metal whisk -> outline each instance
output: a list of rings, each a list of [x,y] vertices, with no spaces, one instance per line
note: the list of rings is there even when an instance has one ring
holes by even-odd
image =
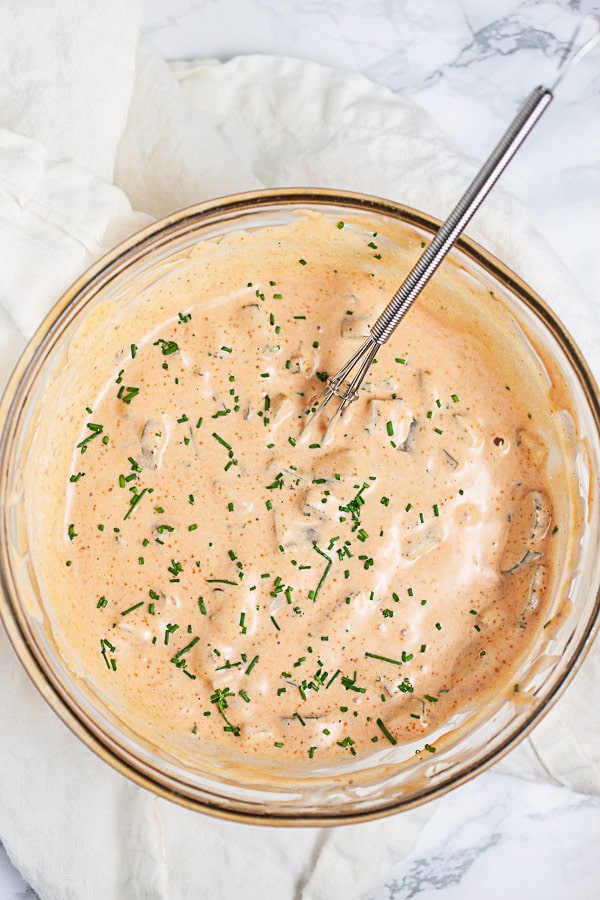
[[[563,55],[556,80],[550,87],[538,86],[530,94],[493,151],[477,175],[433,238],[371,329],[369,336],[353,355],[328,382],[321,395],[316,398],[310,410],[311,415],[304,429],[304,433],[335,395],[340,402],[328,428],[358,396],[359,389],[372,362],[383,344],[387,341],[438,267],[552,100],[557,87],[569,70],[600,41],[600,17],[590,14],[581,20]],[[582,29],[592,25],[593,33],[578,47]]]

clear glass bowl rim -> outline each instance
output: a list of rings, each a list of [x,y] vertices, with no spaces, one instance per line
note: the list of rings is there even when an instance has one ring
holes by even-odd
[[[106,745],[89,723],[76,713],[41,663],[19,620],[3,568],[0,572],[0,616],[14,649],[31,680],[52,709],[80,740],[106,763],[144,788],[189,808],[232,820],[271,825],[335,825],[378,818],[411,808],[444,794],[488,768],[524,739],[557,700],[579,669],[600,627],[600,588],[596,593],[593,609],[580,640],[571,650],[572,665],[565,669],[550,695],[534,708],[524,724],[490,752],[482,754],[474,764],[432,789],[425,788],[408,799],[398,796],[384,806],[339,814],[327,809],[321,814],[295,814],[259,813],[229,804],[221,805],[217,795],[214,801],[190,796],[173,781],[160,779]],[[41,349],[56,325],[76,302],[81,293],[96,285],[108,283],[147,251],[163,243],[167,243],[196,225],[275,207],[298,208],[340,207],[346,211],[364,211],[397,219],[433,234],[441,223],[437,218],[400,203],[355,192],[315,188],[288,188],[245,192],[207,201],[182,209],[151,224],[114,247],[79,277],[53,306],[28,343],[9,380],[0,404],[0,473],[3,488],[6,477],[4,463],[11,412],[21,400],[21,390]],[[596,431],[600,436],[600,406],[599,391],[589,367],[571,336],[542,298],[515,273],[471,238],[461,236],[455,247],[483,268],[523,302],[552,334],[571,363],[594,420]]]

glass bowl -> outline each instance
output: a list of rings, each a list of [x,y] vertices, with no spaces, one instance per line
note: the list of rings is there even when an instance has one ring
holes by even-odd
[[[120,312],[148,285],[174,271],[198,242],[217,241],[230,232],[283,227],[309,211],[341,223],[345,218],[379,231],[400,224],[416,255],[440,223],[427,215],[382,199],[345,192],[288,189],[242,194],[190,207],[160,221],[122,243],[83,275],[57,303],[29,344],[8,385],[0,407],[1,616],[15,650],[38,690],[70,729],[103,760],[145,788],[188,807],[224,817],[258,823],[302,825],[344,824],[389,814],[418,805],[457,786],[498,760],[531,730],[576,672],[597,630],[600,604],[600,519],[597,494],[600,470],[600,411],[597,387],[577,347],[550,309],[521,279],[469,238],[461,238],[450,255],[455,274],[480,292],[479,316],[486,317],[486,304],[502,309],[506,327],[498,339],[507,341],[507,356],[527,358],[544,384],[559,379],[561,405],[551,413],[560,424],[560,445],[552,450],[556,473],[566,473],[570,488],[562,516],[564,538],[559,557],[562,570],[550,602],[548,619],[535,630],[512,678],[513,690],[488,691],[436,731],[434,753],[423,752],[413,743],[392,745],[341,764],[300,765],[289,760],[260,762],[239,754],[226,759],[220,750],[186,755],[124,718],[64,651],[55,628],[50,591],[38,557],[39,529],[62,517],[62,510],[43,511],[44,484],[40,459],[52,445],[54,422],[64,427],[69,393],[74,387],[83,334],[102,334],[107,322],[97,312],[110,306],[117,324]]]

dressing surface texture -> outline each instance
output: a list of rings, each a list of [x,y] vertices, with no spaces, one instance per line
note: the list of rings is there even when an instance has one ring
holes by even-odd
[[[125,299],[97,308],[70,348],[71,381],[54,383],[45,404],[61,409],[33,444],[32,498],[48,492],[49,516],[36,504],[36,570],[68,664],[108,696],[118,714],[153,741],[193,759],[220,743],[224,754],[276,761],[354,757],[397,743],[414,745],[413,753],[437,752],[428,737],[454,716],[460,717],[519,691],[514,672],[550,613],[553,573],[570,566],[561,532],[578,529],[577,511],[568,508],[568,478],[548,462],[561,446],[558,384],[514,332],[507,310],[488,288],[451,260],[406,320],[394,346],[382,347],[357,400],[329,430],[327,413],[310,416],[324,382],[365,337],[398,276],[426,243],[416,229],[380,220],[340,219],[306,212],[284,225],[234,232],[196,245],[181,258],[144,273],[144,288],[127,285]],[[55,452],[40,473],[37,460],[49,444]],[[64,509],[55,535],[51,523],[61,502]]]

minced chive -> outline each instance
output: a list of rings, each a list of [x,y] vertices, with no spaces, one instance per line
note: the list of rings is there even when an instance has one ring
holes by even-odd
[[[232,450],[231,445],[221,437],[218,433],[214,432],[212,434],[213,438],[219,442],[226,449],[230,451]]]
[[[332,558],[319,548],[317,542],[313,540],[313,549],[326,560],[327,563],[323,574],[314,591],[309,591],[309,599],[315,601],[327,576],[332,565]]]
[[[139,387],[129,387],[121,386],[117,395],[117,398],[122,400],[125,404],[130,404],[132,399],[139,394]]]
[[[365,657],[366,657],[386,662],[397,665],[401,665],[402,663],[401,661],[396,659],[377,654],[370,652],[365,652]]]
[[[394,746],[397,742],[396,740],[387,728],[381,718],[376,719],[376,723],[383,733],[389,742]]]
[[[164,339],[159,339],[154,342],[154,346],[160,346],[162,355],[166,356],[171,355],[179,350],[178,344],[174,341],[168,341]]]
[[[178,624],[167,624],[164,637],[164,644],[168,646],[170,635],[180,628]]]
[[[76,445],[77,449],[82,453],[86,452],[88,443],[103,432],[103,427],[101,424],[93,423],[85,423],[90,432],[85,438]]]
[[[131,514],[144,495],[147,493],[149,494],[153,492],[153,488],[145,488],[138,492],[137,488],[135,486],[129,489],[132,493],[132,497],[130,499],[130,505],[126,513],[123,518],[127,519]]]
[[[144,602],[145,601],[139,601],[139,602],[133,605],[125,610],[121,612],[121,616],[125,616],[142,606],[143,606]]]
[[[248,666],[245,671],[245,674],[249,674],[259,660],[259,655],[256,655],[252,660]]]
[[[200,638],[196,635],[190,642],[175,654],[173,660],[181,659],[181,657],[191,649],[199,642]]]

